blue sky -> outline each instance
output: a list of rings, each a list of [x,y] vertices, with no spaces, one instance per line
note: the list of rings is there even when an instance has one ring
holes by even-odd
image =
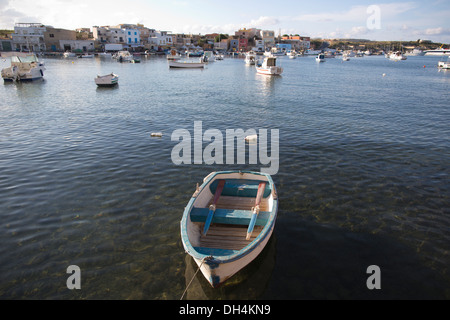
[[[181,33],[203,34],[216,32],[232,34],[237,30],[244,27],[265,29],[284,34],[298,34],[306,36],[324,38],[361,38],[375,40],[408,40],[427,39],[437,42],[450,43],[450,0],[409,1],[374,1],[336,0],[304,1],[282,0],[269,1],[265,0],[168,0],[162,1],[144,0],[110,1],[100,0],[0,0],[0,28],[13,28],[15,22],[38,22],[60,28],[73,29],[80,27],[91,27],[95,25],[116,25],[120,23],[141,23],[150,28]]]

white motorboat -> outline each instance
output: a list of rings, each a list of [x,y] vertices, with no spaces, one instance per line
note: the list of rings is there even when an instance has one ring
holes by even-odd
[[[245,53],[245,63],[248,65],[255,65],[256,63],[256,53],[252,52],[254,51],[250,51]]]
[[[45,69],[44,63],[39,61],[37,57],[34,53],[12,52],[1,52],[1,57],[5,58],[9,57],[11,60],[11,66],[7,68],[2,69],[1,74],[2,78],[6,81],[29,81],[41,79],[43,78]]]
[[[289,51],[287,54],[290,60],[291,59],[296,59],[297,55],[298,54],[294,51],[296,50],[291,50],[293,51]]]
[[[170,52],[171,53],[166,56],[167,60],[177,60],[181,59],[181,55],[175,50],[171,50]]]
[[[450,58],[448,58],[447,61],[439,61],[438,64],[438,68],[443,69],[450,69]]]
[[[110,74],[102,76],[98,75],[97,76],[94,80],[98,87],[112,87],[118,85],[118,82],[119,78],[117,74],[112,73]]]
[[[128,62],[132,60],[133,58],[132,54],[129,51],[123,50],[115,53],[112,57],[113,58],[120,62],[124,62],[126,61]]]
[[[391,60],[398,61],[402,60],[406,60],[408,58],[400,51],[394,51],[396,52],[392,52],[388,53],[388,58]]]
[[[317,61],[315,62],[325,62],[325,54],[321,53],[319,54],[318,54],[315,60]]]
[[[342,60],[344,61],[348,61],[351,59],[349,57],[345,52],[342,56]]]
[[[258,61],[256,64],[256,68],[257,72],[261,74],[272,75],[281,75],[283,71],[282,67],[276,65],[276,62],[277,58],[273,56],[266,56],[261,64]]]
[[[78,58],[92,58],[95,56],[92,54],[85,54],[78,56]]]
[[[268,242],[274,230],[278,208],[278,200],[275,186],[270,175],[263,173],[247,171],[223,171],[210,173],[205,179],[202,185],[198,187],[185,208],[180,225],[182,242],[185,252],[192,257],[205,277],[212,287],[216,288],[246,266],[260,254]]]
[[[437,49],[424,51],[425,53],[425,55],[444,56],[450,56],[450,49],[442,49],[442,45],[441,47]]]

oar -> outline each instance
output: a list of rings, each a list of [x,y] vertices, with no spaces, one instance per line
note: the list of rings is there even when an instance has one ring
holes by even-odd
[[[255,202],[255,207],[253,208],[253,212],[249,226],[247,232],[246,240],[249,240],[253,231],[256,222],[257,216],[259,213],[260,209],[259,205],[261,201],[265,188],[266,182],[260,182],[258,189],[257,196]]]
[[[213,216],[214,212],[216,208],[215,206],[221,194],[224,187],[225,181],[226,180],[219,180],[219,182],[216,189],[213,202],[210,206],[208,215],[204,226],[203,235],[207,235],[206,234],[210,226]]]

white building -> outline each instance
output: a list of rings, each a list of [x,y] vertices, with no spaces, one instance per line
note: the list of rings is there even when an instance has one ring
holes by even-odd
[[[126,43],[127,41],[126,33],[124,29],[120,28],[105,26],[97,27],[99,26],[94,26],[93,29],[93,34],[94,40],[95,40],[103,44],[108,43],[112,44],[119,43]]]
[[[140,45],[141,43],[140,34],[140,30],[138,29],[124,29],[126,40],[126,44],[131,45]]]
[[[162,48],[166,48],[171,47],[175,45],[173,40],[174,36],[168,31],[161,31],[151,30],[150,35],[148,42],[150,46],[150,48],[156,50],[161,47]]]
[[[46,49],[44,38],[44,32],[46,31],[46,27],[40,23],[16,23],[14,29],[14,34],[12,34],[13,50],[23,51],[40,52],[45,51]]]

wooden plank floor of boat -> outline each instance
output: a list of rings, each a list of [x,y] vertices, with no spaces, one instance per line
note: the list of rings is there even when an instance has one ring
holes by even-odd
[[[250,240],[246,240],[247,226],[224,225],[220,224],[212,224],[209,229],[206,236],[201,235],[200,240],[200,247],[215,248],[236,250],[240,250],[246,246],[258,236],[263,227],[259,226],[255,226],[252,236]]]

